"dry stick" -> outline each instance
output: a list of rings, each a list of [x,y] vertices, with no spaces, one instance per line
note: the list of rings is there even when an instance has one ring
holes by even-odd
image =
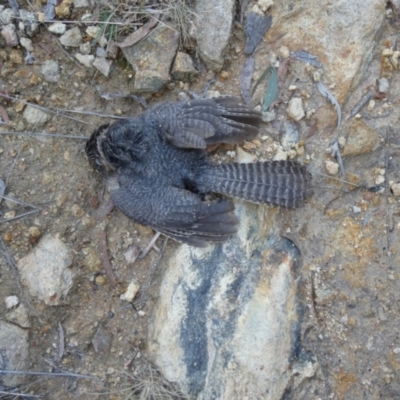
[[[100,379],[94,376],[78,374],[74,373],[64,372],[54,373],[56,372],[44,372],[24,371],[2,370],[0,370],[0,375],[2,374],[13,375],[28,375],[37,376],[58,377],[71,377],[85,379],[91,379],[98,380]]]
[[[59,322],[58,326],[59,340],[59,344],[56,361],[60,361],[62,358],[64,354],[65,348],[65,337],[63,328],[60,322]]]
[[[117,285],[117,280],[115,275],[110,261],[108,256],[106,234],[105,229],[104,229],[99,232],[98,237],[98,250],[101,262],[102,262],[103,268],[109,280],[112,287],[116,287]]]
[[[25,393],[11,392],[0,391],[0,395],[8,395],[10,397],[11,395],[15,396],[19,396],[29,398],[42,398],[45,396],[43,395],[37,395],[29,394]]]
[[[136,301],[134,305],[135,309],[139,310],[143,308],[147,300],[147,293],[148,289],[150,286],[154,276],[164,254],[166,246],[168,241],[168,237],[166,237],[158,259],[152,266],[150,271],[149,276],[141,291],[139,299]]]
[[[72,135],[56,134],[43,133],[27,132],[0,132],[0,135],[11,135],[32,136],[37,136],[50,137],[54,137],[62,139],[81,139],[86,140],[89,138],[85,136],[76,136]]]
[[[389,141],[389,129],[391,128],[386,128],[385,159],[385,187],[386,209],[386,228],[387,246],[387,250],[389,262],[389,266],[390,268],[392,263],[391,250],[390,236],[391,230],[390,226],[389,205],[389,187],[388,183],[389,179],[388,173],[389,163],[389,150],[390,146]]]
[[[89,123],[67,115],[63,114],[58,111],[60,109],[54,109],[37,105],[33,103],[27,102],[16,97],[10,96],[11,95],[6,95],[0,92],[0,96],[10,100],[17,101],[23,104],[31,106],[31,107],[39,109],[45,112],[48,112],[53,114],[59,116],[66,118],[85,124],[90,125]]]
[[[8,222],[23,218],[26,216],[42,211],[42,209],[36,209],[31,211],[30,211],[14,217],[13,218],[5,219],[0,220],[0,224],[7,222]]]

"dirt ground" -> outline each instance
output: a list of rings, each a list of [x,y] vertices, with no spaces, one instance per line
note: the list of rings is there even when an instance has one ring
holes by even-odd
[[[0,233],[6,250],[0,260],[0,316],[6,316],[4,297],[16,295],[28,305],[31,323],[29,331],[30,355],[29,371],[67,371],[99,378],[87,379],[31,377],[17,390],[54,399],[93,398],[125,399],[140,384],[129,376],[148,376],[149,363],[145,359],[147,321],[152,312],[162,274],[157,273],[147,293],[147,300],[140,314],[132,304],[119,299],[134,278],[142,285],[147,281],[151,267],[160,257],[154,250],[142,260],[129,265],[124,255],[129,246],[144,247],[154,233],[149,229],[135,224],[114,209],[102,222],[93,217],[96,209],[103,201],[103,185],[101,177],[90,168],[84,150],[85,140],[12,135],[1,135],[0,140],[0,176],[7,183],[6,194],[41,208],[40,212],[0,225]],[[333,398],[400,399],[400,339],[399,335],[400,287],[399,257],[397,253],[399,225],[399,201],[392,196],[388,187],[382,194],[360,189],[335,201],[326,214],[323,209],[338,193],[343,184],[317,174],[325,171],[323,167],[336,116],[332,106],[314,92],[319,117],[326,121],[326,128],[307,137],[313,122],[307,120],[300,128],[308,154],[314,154],[309,167],[315,178],[315,194],[310,204],[303,210],[294,211],[290,217],[292,231],[299,234],[303,257],[301,296],[304,304],[303,345],[316,355],[321,369],[317,384],[287,395],[294,399]],[[44,129],[28,125],[22,116],[23,109],[17,101],[0,100],[11,121],[11,127],[0,126],[2,131],[41,132],[88,137],[94,129],[111,119],[85,112],[132,117],[143,111],[143,107],[132,99],[105,100],[100,94],[127,92],[133,87],[133,71],[120,54],[108,78],[75,62],[45,28],[33,40],[36,62],[32,65],[17,62],[0,80],[0,92],[50,109],[79,110],[83,113],[54,113]],[[31,297],[5,256],[6,252],[17,261],[34,249],[41,236],[49,233],[60,238],[73,250],[75,280],[65,305],[49,307]],[[386,181],[400,181],[399,162],[398,110],[399,76],[394,74],[391,83],[391,107],[386,117],[371,116],[367,121],[381,136],[381,145],[374,153],[346,160],[346,171],[360,185],[374,186],[374,169],[384,169]],[[234,49],[243,45],[243,35],[240,31],[233,39],[224,74],[217,74],[213,89],[223,94],[239,94],[239,73],[244,60]],[[109,255],[119,283],[118,288],[111,288],[103,271],[97,250],[98,234],[106,230]],[[290,83],[301,80],[305,66],[298,62],[290,69],[276,109],[277,115],[284,115],[284,106],[290,95],[287,89]],[[245,150],[267,160],[273,156],[265,150],[280,137],[272,124],[264,124],[260,136],[268,134],[269,140]],[[380,57],[377,53],[369,69],[365,84],[356,90],[348,102],[347,111],[361,98],[363,89],[379,77]],[[59,83],[47,83],[40,74],[41,63],[52,58],[62,67]],[[150,106],[162,101],[175,101],[180,90],[179,82],[172,82],[165,91],[147,99]],[[95,351],[92,342],[95,333],[102,334],[102,327],[113,333],[110,350]],[[189,87],[198,93],[212,76],[207,73]],[[60,323],[66,333],[64,354],[59,361]],[[213,157],[225,161],[230,147],[222,146]],[[180,244],[168,241],[163,260]],[[23,50],[3,46],[2,50],[9,58],[12,52],[20,52],[23,61]],[[353,252],[347,262],[342,257],[351,247]],[[2,218],[8,210],[3,200],[1,207]],[[32,236],[32,227],[39,228],[40,236]],[[365,208],[357,215],[353,205]],[[333,246],[331,251],[325,252],[326,246]],[[165,239],[158,241],[160,247]]]

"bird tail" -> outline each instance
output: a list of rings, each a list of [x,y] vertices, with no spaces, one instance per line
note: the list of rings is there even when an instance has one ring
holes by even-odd
[[[203,177],[201,181],[204,186],[200,189],[206,192],[213,192],[241,198],[254,203],[268,203],[289,208],[297,208],[302,206],[307,198],[311,195],[310,183],[311,181],[311,176],[307,171],[305,166],[293,161],[272,161],[270,162],[248,163],[235,163],[218,165],[208,169]]]

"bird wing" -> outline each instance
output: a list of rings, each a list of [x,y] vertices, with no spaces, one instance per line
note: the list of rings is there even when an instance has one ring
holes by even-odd
[[[261,121],[261,116],[260,112],[256,111],[241,103],[239,97],[227,96],[208,99],[198,99],[186,102],[180,102],[167,104],[163,104],[149,111],[149,116],[157,119],[158,126],[161,128],[161,135],[174,145],[181,148],[196,148],[201,149],[210,144],[223,143],[239,143],[245,140],[252,140],[258,133],[258,127]]]
[[[119,187],[111,190],[112,201],[126,216],[143,225],[148,226],[178,241],[198,247],[204,247],[210,242],[221,242],[226,240],[237,231],[236,226],[238,221],[233,212],[235,206],[230,201],[224,200],[213,202],[203,202],[200,197],[186,190],[168,186],[160,181],[154,182],[142,178],[134,179],[127,177],[119,178]]]

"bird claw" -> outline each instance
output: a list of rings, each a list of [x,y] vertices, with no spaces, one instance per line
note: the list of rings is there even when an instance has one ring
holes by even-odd
[[[139,252],[139,254],[137,258],[137,260],[142,260],[153,247],[158,253],[160,253],[160,249],[155,245],[155,243],[160,235],[162,233],[158,232],[157,232],[146,247],[147,248],[145,248]]]

